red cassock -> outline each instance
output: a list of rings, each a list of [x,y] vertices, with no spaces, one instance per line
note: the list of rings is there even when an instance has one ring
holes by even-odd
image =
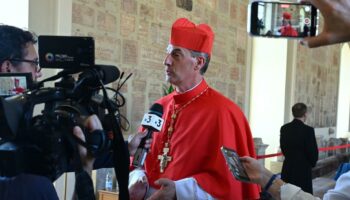
[[[20,94],[24,92],[25,90],[26,89],[19,87],[17,87],[12,90],[16,93],[14,94]]]
[[[294,37],[298,36],[298,33],[292,26],[288,25],[289,26],[285,26],[281,28],[281,35],[284,36],[294,36]]]
[[[217,199],[237,200],[244,199],[259,199],[259,187],[255,184],[243,183],[235,179],[231,173],[220,150],[221,146],[225,146],[229,148],[235,149],[240,156],[247,156],[256,157],[252,135],[247,120],[239,107],[230,100],[208,86],[204,79],[200,85],[188,92],[181,94],[174,92],[156,101],[162,105],[164,110],[163,119],[165,119],[162,130],[158,133],[153,133],[153,142],[149,153],[145,162],[145,169],[151,186],[157,188],[154,181],[160,178],[167,178],[175,181],[181,179],[192,177],[196,180],[200,187]],[[178,113],[174,126],[174,130],[171,137],[169,154],[172,158],[165,169],[163,173],[160,173],[160,161],[157,157],[163,153],[164,144],[167,140],[167,131],[170,125],[171,117],[173,113],[174,102],[177,110],[190,101],[206,89],[206,91]]]

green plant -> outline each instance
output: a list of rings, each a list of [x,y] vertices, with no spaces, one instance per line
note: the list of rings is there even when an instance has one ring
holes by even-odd
[[[170,86],[169,86],[165,84],[164,83],[162,88],[163,90],[163,96],[165,96],[173,92],[174,91],[174,87],[170,84]]]

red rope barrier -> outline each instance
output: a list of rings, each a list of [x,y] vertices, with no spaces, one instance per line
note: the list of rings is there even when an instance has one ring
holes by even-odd
[[[262,159],[272,157],[282,156],[284,154],[280,153],[274,153],[276,154],[271,154],[261,155],[257,155],[257,159]]]
[[[349,148],[350,146],[350,144],[346,144],[346,145],[335,146],[329,147],[324,147],[317,149],[320,151],[328,151],[338,149],[345,148]]]
[[[334,146],[330,147],[326,147],[318,148],[319,152],[326,151],[334,150],[339,149],[346,148],[350,148],[350,144],[345,144],[347,145]],[[276,153],[274,154],[258,155],[257,154],[257,159],[263,159],[273,157],[281,156],[284,154],[280,153]]]

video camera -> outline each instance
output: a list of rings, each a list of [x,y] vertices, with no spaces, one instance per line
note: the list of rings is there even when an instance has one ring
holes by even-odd
[[[94,65],[94,40],[90,37],[44,36],[39,36],[38,40],[39,52],[39,63],[42,68],[64,68],[61,72],[34,85],[23,93],[8,97],[0,97],[0,176],[14,176],[20,173],[30,173],[45,176],[54,181],[63,173],[72,169],[72,161],[77,151],[77,143],[83,144],[91,153],[97,156],[110,151],[115,151],[114,164],[118,163],[119,168],[128,169],[129,161],[127,152],[121,131],[121,120],[126,118],[119,113],[119,108],[123,106],[125,101],[119,90],[131,74],[122,82],[118,67],[105,65]],[[85,144],[72,134],[74,126],[78,125],[83,128],[82,124],[84,118],[92,114],[96,114],[102,122],[104,131],[99,131],[89,134],[83,129],[86,138]],[[33,116],[34,106],[44,103],[44,108],[39,115]],[[55,87],[44,87],[44,82],[57,80],[62,79],[55,83]],[[115,81],[120,78],[116,89],[106,87],[105,85]],[[114,94],[113,98],[108,98],[107,90],[111,90]],[[72,75],[76,73],[80,73],[76,81]],[[117,173],[118,183],[120,177]]]

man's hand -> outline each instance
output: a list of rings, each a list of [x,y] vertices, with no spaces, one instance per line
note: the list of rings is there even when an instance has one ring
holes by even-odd
[[[270,178],[273,174],[273,173],[269,171],[260,164],[256,159],[246,156],[242,157],[241,156],[240,160],[245,169],[245,170],[249,177],[251,181],[251,182],[256,183],[263,187],[264,187]]]
[[[129,194],[130,200],[143,200],[145,196],[147,191],[148,183],[147,178],[144,176],[142,179],[133,184],[129,189]]]
[[[324,18],[324,26],[322,32],[318,35],[314,37],[308,37],[301,41],[301,45],[302,44],[311,48],[316,47],[338,43],[350,41],[350,0],[336,0],[338,1],[330,0],[301,0],[301,2],[308,3],[312,4],[319,9]]]
[[[137,148],[139,145],[143,137],[144,138],[147,134],[147,130],[143,131],[145,132],[140,132],[134,135],[129,138],[128,149],[129,149],[129,153],[132,157],[136,152]],[[146,148],[150,148],[152,141],[152,139],[147,139],[144,147]]]
[[[154,194],[148,198],[148,200],[172,200],[176,199],[176,191],[175,184],[172,180],[164,178],[161,178],[156,181],[155,180],[155,184],[159,185],[162,187],[157,191]]]
[[[91,173],[95,159],[87,150],[86,148],[80,145],[78,145],[78,148],[83,168],[86,172]],[[86,119],[84,126],[88,129],[86,130],[90,131],[86,134],[91,134],[92,131],[97,130],[102,130],[102,126],[100,121],[96,115],[92,115]],[[73,130],[73,134],[80,139],[85,142],[85,136],[83,132],[79,126],[75,126]]]

